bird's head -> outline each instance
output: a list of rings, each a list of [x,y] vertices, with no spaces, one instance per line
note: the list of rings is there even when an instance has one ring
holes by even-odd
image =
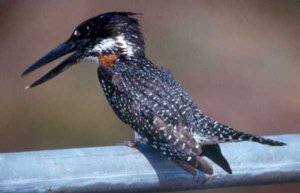
[[[102,56],[107,56],[112,55],[118,58],[121,57],[144,56],[144,41],[139,26],[138,20],[134,16],[137,14],[128,12],[109,12],[89,19],[80,24],[73,32],[71,36],[64,42],[52,50],[47,54],[33,64],[20,75],[24,76],[54,60],[66,54],[73,52],[74,53],[45,75],[30,85],[26,87],[26,89],[34,87],[56,76],[71,66],[84,60],[90,60],[98,63],[99,65],[101,62]]]

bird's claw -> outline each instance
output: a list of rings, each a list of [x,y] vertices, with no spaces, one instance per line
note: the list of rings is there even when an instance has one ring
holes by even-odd
[[[114,144],[117,146],[125,146],[129,147],[134,148],[138,146],[138,143],[132,140],[127,140],[125,141],[124,141],[120,143]]]

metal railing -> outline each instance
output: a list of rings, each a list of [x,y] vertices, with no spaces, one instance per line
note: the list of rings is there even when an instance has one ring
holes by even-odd
[[[300,135],[282,135],[278,136],[270,136],[270,138],[286,142],[288,146],[274,147],[249,142],[221,144],[222,152],[231,165],[233,172],[231,176],[217,166],[213,164],[214,172],[213,176],[199,175],[198,178],[192,176],[161,155],[145,145],[141,145],[138,149],[121,146],[100,147],[56,150],[13,153],[4,153],[0,154],[0,192],[11,193],[43,192],[47,193],[54,192],[98,193],[123,192],[152,192],[210,188],[262,184],[294,182],[300,182]]]

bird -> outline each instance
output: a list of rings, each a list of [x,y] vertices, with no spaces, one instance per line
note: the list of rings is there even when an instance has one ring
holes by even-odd
[[[43,76],[24,89],[29,89],[48,81],[72,66],[83,61],[92,61],[98,65],[97,71],[98,79],[109,104],[119,119],[134,129],[147,144],[174,162],[184,170],[195,176],[202,172],[208,175],[213,175],[213,168],[211,164],[205,157],[218,165],[229,174],[233,173],[230,165],[221,152],[220,143],[250,141],[273,146],[282,146],[287,144],[282,142],[246,133],[219,122],[205,114],[198,106],[192,97],[187,91],[174,77],[169,69],[153,64],[145,55],[145,43],[139,20],[141,14],[130,12],[107,12],[91,18],[78,25],[69,38],[34,63],[21,74],[22,77],[67,54],[72,54]]]

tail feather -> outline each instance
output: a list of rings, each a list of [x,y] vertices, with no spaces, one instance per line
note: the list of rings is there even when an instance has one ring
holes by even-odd
[[[285,143],[278,141],[257,136],[254,135],[241,132],[235,131],[231,136],[232,139],[234,140],[241,141],[249,141],[256,142],[267,145],[274,146],[281,146],[286,145]],[[230,137],[226,137],[229,138],[231,138]]]
[[[281,146],[286,145],[285,143],[278,141],[261,137],[246,133],[238,131],[232,128],[220,123],[218,123],[213,126],[214,130],[213,135],[218,137],[220,142],[225,141],[229,141],[227,142],[234,141],[251,141],[272,146]]]
[[[227,173],[232,174],[232,171],[228,162],[224,156],[222,155],[221,150],[218,144],[213,144],[215,145],[206,145],[202,147],[202,151],[203,151],[201,155],[208,157],[210,159],[218,165],[227,172]]]

